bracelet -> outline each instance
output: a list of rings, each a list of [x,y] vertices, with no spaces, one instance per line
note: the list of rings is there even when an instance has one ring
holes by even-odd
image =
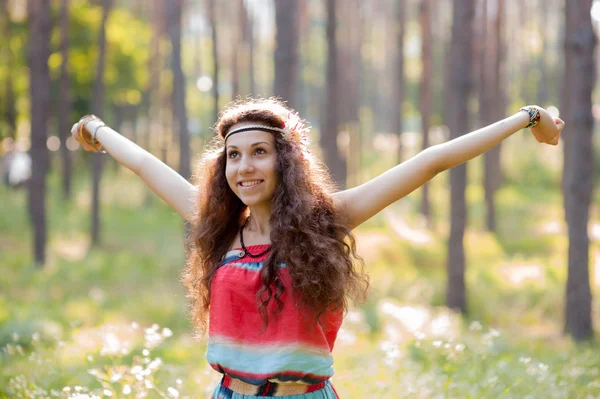
[[[83,134],[83,130],[85,126],[89,121],[93,120],[98,119],[95,115],[91,114],[89,114],[84,116],[79,120],[77,129],[80,137],[82,141],[90,145],[93,145],[89,141],[84,138]]]
[[[530,122],[529,123],[526,127],[526,128],[530,128],[535,127],[539,124],[541,117],[541,115],[538,108],[534,106],[525,106],[527,107],[523,107],[518,111],[524,111],[528,113]]]
[[[99,142],[96,138],[97,130],[98,132],[99,128],[107,126],[104,122],[101,121],[99,125],[95,127],[95,128],[91,134],[91,139],[92,143],[91,145],[98,151],[100,151],[102,149],[102,145],[100,142],[100,148],[97,148],[96,146]]]

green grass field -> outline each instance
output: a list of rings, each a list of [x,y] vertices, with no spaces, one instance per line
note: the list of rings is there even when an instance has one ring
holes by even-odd
[[[435,230],[425,230],[416,212],[420,195],[417,191],[364,224],[356,232],[372,283],[368,301],[349,312],[336,344],[334,385],[342,398],[600,398],[600,347],[592,342],[577,346],[561,335],[566,275],[566,239],[556,175],[541,168],[520,175],[509,169],[505,185],[498,193],[499,235],[484,232],[483,192],[477,183],[480,173],[477,164],[469,169],[472,183],[467,190],[470,220],[466,238],[469,316],[464,318],[445,309],[445,263],[448,197],[445,177],[439,176],[432,183]],[[184,288],[179,278],[184,263],[182,222],[177,214],[149,193],[136,176],[122,168],[116,170],[108,163],[102,185],[102,246],[89,250],[90,191],[88,175],[76,175],[74,201],[69,205],[60,199],[58,175],[49,175],[49,241],[47,266],[40,270],[33,265],[25,192],[0,188],[0,348],[0,397],[33,398],[75,397],[154,398],[206,398],[220,377],[204,360],[205,341],[193,339],[193,327],[188,319]],[[600,326],[600,305],[594,304],[596,327]],[[597,298],[598,291],[592,266],[592,285]],[[592,243],[591,256],[599,250],[597,241]],[[390,166],[374,165],[372,173]]]

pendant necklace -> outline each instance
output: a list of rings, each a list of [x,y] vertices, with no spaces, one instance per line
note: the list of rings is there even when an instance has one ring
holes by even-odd
[[[240,228],[240,238],[241,246],[245,254],[246,255],[252,258],[257,258],[261,257],[266,254],[271,250],[271,246],[270,246],[265,250],[258,254],[254,254],[250,253],[248,249],[245,246],[243,238],[243,231],[250,219],[250,215],[248,217]]]

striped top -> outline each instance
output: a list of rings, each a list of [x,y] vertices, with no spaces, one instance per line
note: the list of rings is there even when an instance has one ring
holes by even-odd
[[[280,298],[284,306],[280,313],[274,315],[277,305],[273,298],[267,306],[269,318],[266,330],[258,311],[256,294],[262,286],[260,272],[268,253],[259,258],[249,258],[240,248],[228,252],[214,276],[211,285],[211,301],[209,315],[209,333],[206,357],[210,365],[217,371],[251,384],[261,385],[267,382],[296,382],[313,384],[325,381],[333,375],[333,358],[331,353],[343,318],[342,312],[329,312],[321,315],[321,325],[313,318],[306,317],[307,310],[295,306],[291,294],[291,278],[284,264],[280,266],[280,279],[284,286],[284,291]],[[250,253],[260,253],[268,248],[269,244],[248,246]]]

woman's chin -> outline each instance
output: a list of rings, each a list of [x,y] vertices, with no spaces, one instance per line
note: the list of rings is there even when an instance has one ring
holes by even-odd
[[[247,206],[250,207],[254,207],[259,206],[268,202],[270,202],[261,197],[246,196],[242,195],[243,196],[239,196],[240,200]]]

